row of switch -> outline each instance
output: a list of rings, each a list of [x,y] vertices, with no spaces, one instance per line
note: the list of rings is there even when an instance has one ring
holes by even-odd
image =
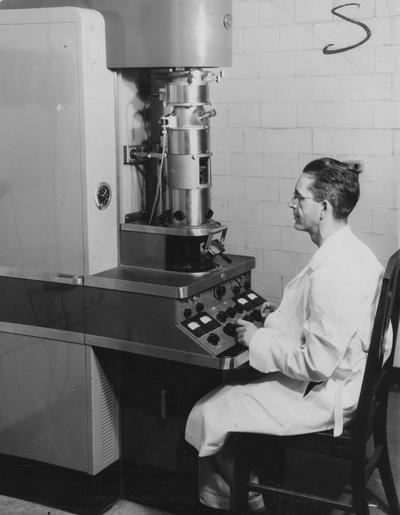
[[[223,332],[229,336],[234,337],[236,337],[236,324],[232,323],[227,323],[223,328]],[[218,344],[220,340],[220,336],[218,334],[214,333],[210,333],[207,339],[208,342],[213,345],[217,345]]]
[[[242,319],[251,322],[255,321],[260,322],[263,320],[260,310],[255,309],[251,313],[244,316]],[[227,335],[231,337],[236,337],[236,324],[228,322],[223,328],[223,332]],[[217,345],[220,340],[220,336],[215,333],[210,333],[206,340],[213,345]]]
[[[250,322],[261,322],[263,321],[263,317],[260,310],[256,309],[255,308],[252,312],[244,316],[243,319]]]
[[[191,317],[193,313],[191,308],[187,308],[189,307],[185,308],[183,314],[186,319]],[[197,313],[201,313],[204,309],[204,304],[200,302],[198,302],[195,307],[195,309]]]
[[[214,293],[216,298],[220,299],[226,295],[227,291],[227,287],[222,284],[215,286]],[[190,318],[193,314],[193,309],[189,307],[186,307],[183,312],[185,319]],[[201,313],[204,309],[205,305],[201,302],[197,302],[194,308],[197,313]],[[233,313],[232,309],[235,309],[234,305],[233,307],[227,309],[227,313],[229,309],[229,316],[232,317],[236,312],[240,313],[244,312],[239,305],[239,309]],[[238,285],[234,285],[232,288],[232,291],[235,296],[239,294],[242,288]],[[244,290],[250,290],[252,284],[248,281],[245,281],[243,285]],[[220,319],[221,321],[225,320]]]
[[[226,294],[227,290],[226,286],[222,284],[223,285],[217,285],[214,290],[215,298],[220,299]],[[236,284],[232,287],[232,291],[234,295],[235,296],[239,294],[241,290],[241,286],[240,286]],[[245,281],[243,285],[244,289],[244,290],[248,290],[252,287],[250,281]]]
[[[226,311],[219,311],[216,317],[219,321],[224,322],[229,318],[233,318],[237,313],[241,314],[244,310],[242,306],[238,305],[234,306],[231,306],[226,309]],[[251,322],[256,321],[261,322],[262,318],[260,310],[254,309],[251,313],[244,315],[243,319]]]
[[[242,313],[244,310],[243,306],[237,305],[235,306],[231,306],[226,309],[226,311],[220,311],[217,315],[218,320],[223,322],[227,320],[226,319],[230,317],[234,317],[238,313]],[[193,313],[192,308],[185,308],[183,313],[185,318],[187,319],[191,317]],[[196,313],[201,313],[204,309],[204,303],[198,302],[195,307]]]
[[[236,325],[232,323],[227,323],[223,328],[223,332],[229,336],[232,337],[236,337]],[[207,341],[211,344],[215,346],[220,342],[220,337],[218,334],[214,333],[210,333],[207,338]]]

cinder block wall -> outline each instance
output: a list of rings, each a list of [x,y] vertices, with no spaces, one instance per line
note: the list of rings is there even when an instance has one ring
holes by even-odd
[[[293,229],[291,210],[287,207],[297,176],[308,161],[321,156],[364,161],[365,171],[361,174],[362,197],[350,220],[354,232],[371,247],[384,264],[399,244],[400,167],[400,2],[396,0],[359,0],[360,6],[348,6],[338,11],[343,15],[366,24],[371,32],[371,39],[353,50],[326,56],[321,49],[334,42],[333,48],[342,48],[361,41],[367,34],[363,28],[332,15],[331,9],[342,3],[329,0],[233,0],[233,67],[225,70],[225,80],[212,87],[213,104],[219,114],[212,120],[213,162],[213,204],[215,218],[229,225],[227,243],[229,252],[256,256],[257,266],[253,279],[257,290],[271,300],[280,300],[283,286],[304,266],[315,249],[308,236]]]

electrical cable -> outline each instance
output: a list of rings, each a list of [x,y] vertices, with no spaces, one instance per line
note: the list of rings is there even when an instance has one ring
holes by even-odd
[[[166,132],[165,127],[163,131],[162,145],[161,154],[162,152],[161,160],[158,173],[157,183],[155,196],[149,221],[150,226],[151,225],[153,218],[155,210],[160,194],[162,178],[162,172],[164,164],[165,153],[166,143]]]

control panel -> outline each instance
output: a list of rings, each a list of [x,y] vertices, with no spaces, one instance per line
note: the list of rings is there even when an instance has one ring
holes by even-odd
[[[220,357],[228,356],[232,352],[240,352],[246,349],[236,341],[236,327],[238,317],[251,322],[260,327],[264,324],[260,309],[265,299],[254,291],[251,287],[249,274],[244,274],[224,283],[219,284],[213,288],[205,291],[198,295],[179,303],[178,310],[179,327],[187,334],[196,339],[200,345],[214,355]]]

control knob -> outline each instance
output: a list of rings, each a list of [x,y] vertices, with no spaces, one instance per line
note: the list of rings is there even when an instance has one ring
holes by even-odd
[[[223,330],[225,333],[226,334],[229,336],[235,337],[236,335],[236,325],[232,323],[228,323],[224,326]]]
[[[244,309],[242,305],[238,304],[237,303],[236,308],[237,313],[241,314],[242,312],[243,314]]]
[[[250,321],[248,322],[252,322],[254,321],[254,317],[252,313],[248,314],[243,317],[243,320]]]
[[[253,310],[252,314],[255,321],[260,322],[263,320],[260,310],[254,309],[256,310]]]
[[[186,217],[185,213],[181,210],[179,210],[175,212],[174,211],[173,216],[174,218],[179,221],[183,221]]]
[[[208,337],[207,336],[207,341],[211,344],[215,346],[216,345],[219,343],[220,339],[219,335],[218,335],[215,333],[210,333]]]
[[[196,310],[199,314],[200,313],[204,310],[204,304],[200,302],[199,301],[196,305]]]
[[[236,308],[233,306],[231,306],[226,309],[226,313],[228,316],[229,317],[234,317],[236,313]]]
[[[172,210],[166,210],[163,215],[163,219],[166,223],[171,224],[173,223],[173,215],[171,211]]]
[[[205,216],[205,217],[207,220],[211,219],[214,214],[213,210],[209,208],[206,213]]]
[[[224,322],[226,321],[228,317],[226,313],[223,311],[219,311],[216,317],[219,321]]]
[[[217,285],[215,289],[215,296],[218,298],[216,299],[221,299],[226,293],[226,287],[223,285]]]
[[[183,313],[185,318],[190,318],[192,314],[192,310],[189,308],[185,308]]]

